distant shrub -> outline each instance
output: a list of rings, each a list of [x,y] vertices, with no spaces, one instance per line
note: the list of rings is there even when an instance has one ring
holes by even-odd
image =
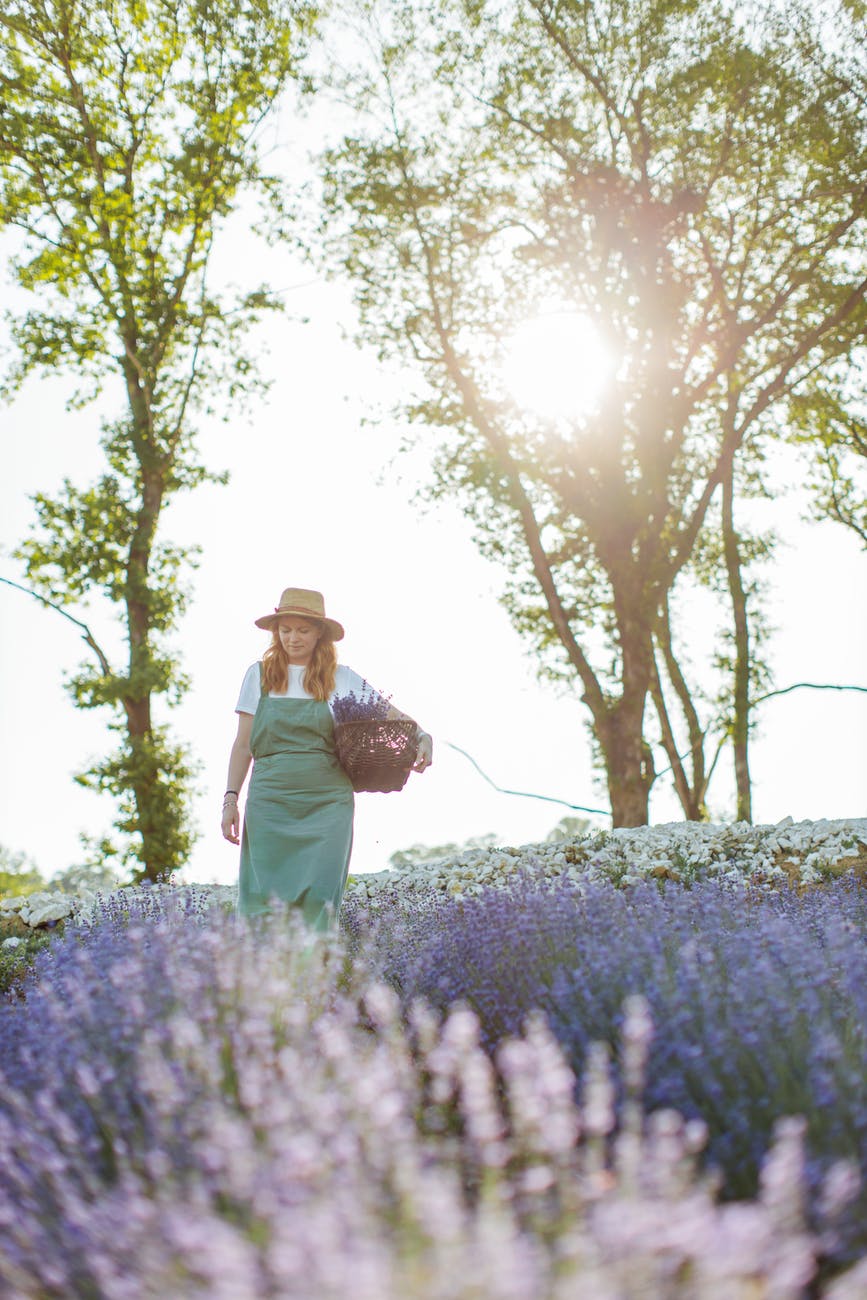
[[[45,888],[46,882],[37,864],[25,853],[12,851],[0,844],[0,897],[27,895]]]

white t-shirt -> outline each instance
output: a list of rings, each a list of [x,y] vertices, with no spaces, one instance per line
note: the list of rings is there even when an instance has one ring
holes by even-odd
[[[347,666],[338,664],[336,672],[335,689],[327,699],[330,708],[335,698],[354,693],[357,698],[372,698],[378,700],[384,698],[367,681]],[[261,694],[260,679],[261,664],[257,660],[245,673],[235,712],[255,714]],[[303,680],[305,665],[290,665],[288,667],[288,689],[284,692],[270,692],[271,697],[282,698],[307,699],[314,698],[304,689]]]

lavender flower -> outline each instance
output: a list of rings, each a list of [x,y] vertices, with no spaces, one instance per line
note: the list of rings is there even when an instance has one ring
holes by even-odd
[[[341,696],[336,696],[331,705],[334,718],[338,724],[359,721],[383,721],[388,715],[390,706],[391,696],[383,696],[365,681],[363,692],[358,695],[353,691]]]
[[[624,1034],[624,1001],[640,993],[646,1008],[644,1028],[628,1038],[612,1077],[619,1124],[630,1129],[627,1099],[644,1075],[644,1101],[653,1109],[673,1109],[708,1132],[703,1163],[720,1174],[728,1197],[754,1197],[778,1118],[805,1116],[805,1175],[810,1223],[834,1238],[833,1256],[848,1263],[867,1247],[867,1196],[862,1192],[831,1227],[822,1208],[821,1187],[834,1163],[854,1158],[867,1175],[867,1093],[863,1084],[867,1038],[867,892],[854,880],[799,894],[789,889],[760,893],[711,881],[689,888],[641,884],[622,890],[561,880],[553,883],[526,876],[470,899],[417,905],[410,890],[375,911],[351,901],[346,916],[356,935],[369,926],[371,959],[406,1001],[424,997],[443,1012],[457,1000],[472,1006],[480,1020],[482,1046],[496,1058],[497,1043],[520,1034],[529,1011],[541,1011],[577,1077],[586,1071],[593,1041],[615,1044]]]
[[[791,953],[793,934],[808,953],[818,944],[840,997],[841,963],[855,955],[864,902],[840,896],[836,918],[818,904],[787,901],[768,915],[709,895],[695,909],[652,893],[643,931],[624,896],[613,913],[600,895],[582,913],[574,950],[543,947],[525,935],[521,976],[529,981],[533,962],[590,967],[575,986],[583,998],[573,1015],[591,1008],[593,960],[607,946],[607,975],[629,984],[621,942],[630,944],[646,1002],[615,1003],[618,988],[607,989],[611,1049],[587,1043],[584,1081],[555,1039],[549,1010],[529,1015],[489,1051],[490,1024],[466,1000],[438,1011],[407,993],[428,960],[418,912],[394,910],[391,919],[416,943],[400,991],[371,966],[377,950],[397,969],[395,930],[359,926],[355,957],[332,935],[311,946],[290,911],[240,925],[235,917],[178,906],[162,895],[136,899],[66,933],[40,961],[23,1003],[6,1003],[0,1016],[0,1295],[40,1300],[84,1296],[129,1300],[142,1296],[340,1300],[442,1300],[574,1300],[575,1295],[660,1296],[689,1300],[754,1293],[794,1300],[814,1281],[828,1240],[804,1221],[812,1186],[810,1125],[787,1124],[771,1135],[759,1197],[718,1204],[712,1182],[694,1167],[702,1136],[689,1116],[642,1112],[623,1144],[621,1061],[627,1061],[634,1090],[646,1056],[649,1089],[670,1075],[665,1035],[691,1030],[675,988],[680,974],[696,968],[726,983],[705,1014],[731,1003],[742,1014],[735,961],[772,953],[753,998],[785,956],[787,964],[771,992],[816,965]],[[820,1196],[842,1218],[838,1260],[854,1250],[852,1170],[830,1167]],[[822,1060],[847,1061],[846,1049],[828,1019]],[[465,903],[440,918],[456,946],[459,921],[479,923]],[[833,1280],[835,1300],[855,1300],[858,1267]],[[845,993],[850,1011],[863,995],[857,968]],[[551,943],[564,934],[566,899],[560,898]],[[624,925],[597,935],[594,927],[605,918]],[[680,964],[680,946],[697,941]],[[702,956],[715,935],[712,963]]]

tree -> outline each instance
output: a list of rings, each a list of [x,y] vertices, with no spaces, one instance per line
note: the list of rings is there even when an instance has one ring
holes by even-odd
[[[593,827],[587,818],[568,815],[561,819],[545,838],[547,842],[554,843],[573,841],[589,833]]]
[[[852,370],[825,376],[824,383],[812,385],[793,402],[793,435],[796,442],[807,448],[811,456],[810,485],[813,491],[813,508],[817,518],[829,518],[843,525],[857,535],[867,549],[867,394],[864,390],[863,376],[867,367],[867,347],[862,347],[860,358]]]
[[[38,527],[18,550],[33,588],[70,608],[97,594],[118,610],[129,651],[122,667],[95,643],[99,666],[82,668],[70,685],[77,706],[110,709],[119,749],[77,779],[119,798],[125,861],[136,865],[135,878],[157,878],[183,863],[192,838],[188,810],[191,758],[154,716],[154,704],[176,702],[187,683],[166,642],[188,600],[183,580],[196,555],[161,536],[162,513],[175,495],[222,476],[206,470],[196,445],[194,416],[222,401],[252,394],[258,378],[242,341],[252,322],[277,301],[261,287],[236,297],[216,293],[207,282],[212,246],[242,196],[258,196],[264,219],[280,211],[280,183],[263,168],[256,129],[300,67],[315,11],[308,0],[23,0],[11,0],[0,15],[0,223],[23,231],[23,247],[12,268],[19,284],[36,295],[36,305],[11,321],[18,357],[9,381],[12,388],[33,372],[71,371],[79,404],[107,388],[122,395],[122,409],[101,428],[106,470],[95,484],[82,487],[66,481],[59,493],[36,496]]]
[[[362,340],[411,363],[422,384],[406,412],[438,437],[432,494],[457,494],[474,523],[479,546],[508,570],[505,606],[548,672],[580,687],[604,766],[615,825],[645,822],[656,765],[646,732],[647,696],[659,689],[656,656],[674,666],[681,652],[670,627],[672,603],[702,539],[713,533],[729,596],[733,651],[727,695],[742,797],[748,793],[749,682],[752,670],[750,583],[742,574],[749,551],[734,492],[739,475],[758,473],[793,399],[834,365],[845,367],[865,327],[865,120],[858,103],[827,67],[816,69],[789,38],[789,24],[810,25],[809,13],[682,0],[520,0],[510,4],[455,0],[430,12],[404,0],[355,7],[369,54],[340,84],[356,115],[354,130],[324,158],[324,246],[331,265],[355,277]],[[581,417],[544,417],[515,403],[502,372],[507,342],[517,322],[554,307],[589,317],[617,360],[617,371],[595,406]],[[856,19],[841,3],[836,40],[864,42]],[[690,746],[695,757],[702,728],[695,716]]]
[[[837,521],[855,533],[867,548],[867,332],[861,331],[852,356],[827,368],[822,375],[799,391],[792,401],[790,428],[793,441],[808,452],[815,516]],[[862,0],[854,0],[849,9],[854,22],[860,23],[860,39],[828,42],[809,24],[799,24],[795,33],[802,59],[816,68],[859,108],[863,121],[867,121],[867,43],[863,36],[867,22],[867,9]]]
[[[112,866],[112,860],[114,856],[113,846],[109,843],[94,846],[101,851],[90,861],[68,867],[54,874],[50,881],[49,887],[53,890],[74,896],[86,891],[101,891],[109,893],[117,889],[122,883],[120,875]]]
[[[711,667],[718,685],[716,692],[707,689],[707,664],[700,674],[684,665],[684,651],[676,650],[674,625],[687,626],[687,617],[681,612],[673,619],[670,601],[681,593],[666,594],[661,606],[654,635],[655,654],[650,693],[658,721],[659,739],[670,767],[655,771],[654,781],[670,772],[686,819],[706,820],[709,815],[707,800],[710,783],[725,746],[731,742],[734,764],[737,820],[751,821],[752,803],[748,750],[756,695],[766,690],[770,679],[764,649],[769,632],[764,610],[765,583],[758,565],[773,556],[774,535],[753,533],[734,527],[734,500],[763,494],[755,473],[745,473],[750,462],[741,463],[740,482],[736,491],[733,465],[723,482],[718,527],[705,527],[697,539],[685,576],[731,606],[731,622],[719,630]]]

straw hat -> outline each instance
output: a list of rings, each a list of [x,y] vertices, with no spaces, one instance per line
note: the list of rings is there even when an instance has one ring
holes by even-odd
[[[323,595],[318,591],[296,588],[287,588],[282,593],[273,613],[265,615],[255,620],[255,625],[260,628],[271,631],[281,617],[293,615],[310,619],[323,623],[330,639],[337,641],[344,637],[344,629],[341,624],[325,615]]]

